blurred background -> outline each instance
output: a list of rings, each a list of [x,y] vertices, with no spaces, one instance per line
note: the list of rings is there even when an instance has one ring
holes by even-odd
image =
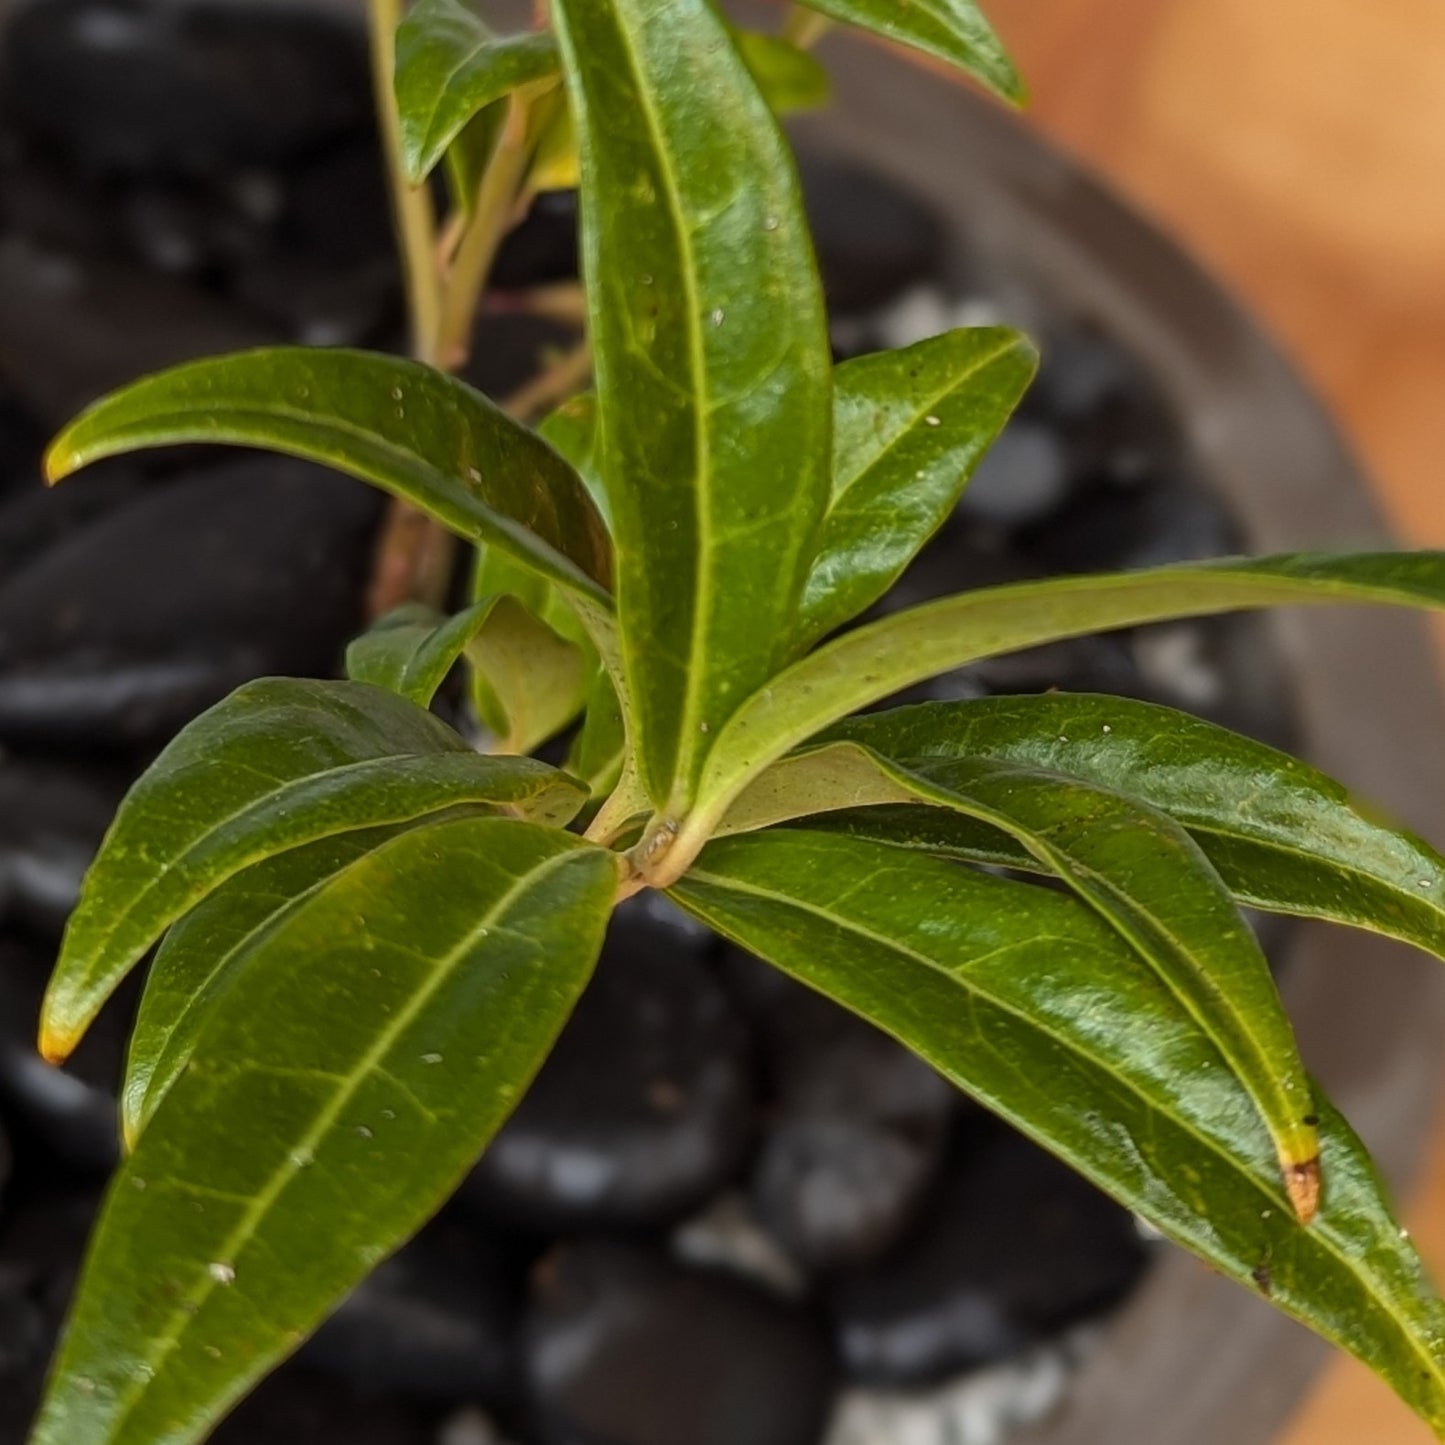
[[[1445,9],[1435,0],[1271,0],[993,0],[990,10],[1029,80],[1031,123],[1107,177],[1175,235],[1244,301],[1321,393],[1354,446],[1402,543],[1445,545],[1445,133]],[[1288,1445],[1428,1445],[1431,1435],[1362,1370],[1343,1362],[1333,1367],[1284,1441]],[[1437,1144],[1430,1176],[1406,1209],[1436,1275],[1445,1267],[1445,1146]]]

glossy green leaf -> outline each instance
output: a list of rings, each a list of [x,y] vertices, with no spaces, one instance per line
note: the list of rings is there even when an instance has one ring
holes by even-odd
[[[1247,1097],[1208,1038],[1138,955],[1083,905],[1064,895],[854,838],[785,829],[717,841],[672,892],[680,903],[712,927],[891,1033],[972,1094],[1218,1270],[1257,1292],[1378,1370],[1437,1432],[1445,1432],[1445,1309],[1427,1282],[1413,1247],[1393,1219],[1367,1155],[1343,1121],[1322,1100],[1320,1114],[1327,1187],[1317,1219],[1303,1228],[1291,1212],[1271,1149]]]
[[[821,295],[794,169],[784,141],[708,0],[677,0],[663,9],[645,0],[557,0],[553,6],[582,154],[583,251],[597,373],[600,465],[618,547],[617,595],[627,687],[643,778],[653,801],[680,807],[689,799],[708,749],[733,709],[769,676],[786,647],[812,543],[828,497],[830,359]]]
[[[338,872],[409,826],[404,823],[390,828],[366,829],[326,838],[259,862],[222,885],[168,931],[150,967],[130,1043],[121,1095],[121,1125],[128,1147],[132,1147],[160,1100],[188,1062],[206,1015],[235,975],[237,965],[276,921],[305,902],[306,898]]]
[[[448,618],[423,604],[408,603],[386,615],[349,645],[346,656],[346,672],[350,680],[388,689],[420,707],[428,707],[440,687],[490,613],[494,602],[490,598]]]
[[[760,93],[774,114],[780,117],[821,108],[830,100],[831,86],[827,70],[814,56],[783,37],[734,27],[732,35],[740,57],[756,83]]]
[[[1062,639],[1175,618],[1286,605],[1369,604],[1445,609],[1445,552],[1338,555],[1301,554],[1217,562],[987,588],[909,609],[834,639],[775,678],[739,709],[710,756],[698,810],[685,829],[688,843],[710,831],[750,779],[770,763],[852,713],[927,678],[987,657]]]
[[[1020,104],[1026,98],[1023,83],[999,39],[974,0],[862,0],[801,0],[807,7],[832,18],[872,32],[884,38],[921,51],[959,67],[1007,100]]]
[[[864,356],[840,365],[835,372],[833,496],[803,595],[800,652],[867,608],[887,591],[916,553],[952,512],[971,474],[1016,407],[1036,369],[1037,353],[1017,331],[993,327],[954,330],[900,350]]]
[[[851,740],[926,766],[926,761],[975,757],[1050,769],[1137,797],[1178,819],[1199,843],[1237,900],[1264,911],[1316,917],[1385,934],[1445,958],[1445,859],[1433,847],[1309,764],[1223,728],[1163,706],[1103,696],[1055,694],[921,705],[849,720],[824,736]],[[1008,867],[1038,866],[1008,837],[952,813],[916,806],[861,807],[819,825]]]
[[[46,455],[47,474],[52,482],[106,456],[154,446],[188,442],[220,442],[285,452],[343,470],[415,504],[467,540],[492,544],[599,609],[609,606],[610,549],[604,525],[578,477],[550,447],[471,388],[442,372],[399,358],[346,350],[283,347],[192,363],[147,378],[98,401],[62,432]]]
[[[545,31],[500,36],[463,0],[418,0],[397,30],[395,90],[401,125],[403,159],[413,183],[420,184],[442,159],[449,147],[479,113],[517,89],[556,77],[560,66],[555,39]]]
[[[266,679],[246,685],[186,727],[129,792],[87,876],[45,1001],[41,1049],[52,1059],[68,1055],[110,992],[165,929],[227,879],[266,857],[336,834],[415,819],[467,803],[487,803],[558,827],[576,814],[586,797],[577,781],[531,759],[481,757],[439,719],[382,689],[358,683]]]
[[[36,1445],[192,1445],[272,1365],[291,1352],[352,1287],[439,1208],[512,1109],[555,1039],[593,969],[617,885],[615,858],[561,831],[488,817],[410,830],[346,868],[273,929],[249,956],[198,1037],[189,1066],[166,1095],[109,1192],[34,1439]]]
[[[1023,763],[969,757],[900,766],[894,758],[874,753],[875,764],[897,784],[913,790],[920,800],[997,827],[1017,840],[1049,873],[1063,880],[1144,957],[1217,1049],[1255,1103],[1275,1143],[1283,1174],[1302,1219],[1313,1217],[1319,1188],[1318,1143],[1311,1090],[1292,1030],[1262,951],[1221,879],[1187,831],[1167,813],[1120,792]]]

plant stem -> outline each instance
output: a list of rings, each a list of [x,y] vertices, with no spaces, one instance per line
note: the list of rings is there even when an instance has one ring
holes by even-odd
[[[458,244],[444,295],[437,343],[438,363],[450,370],[457,370],[468,358],[476,312],[500,244],[516,220],[519,207],[528,199],[520,196],[531,156],[528,119],[531,107],[521,95],[514,93],[508,103],[508,113],[491,159],[483,177],[473,217]]]
[[[832,20],[800,4],[793,4],[784,21],[782,33],[784,38],[800,49],[811,49],[817,42],[835,24]]]
[[[528,382],[511,394],[502,405],[506,412],[519,421],[528,422],[540,417],[581,390],[586,384],[592,372],[592,357],[590,343],[585,340],[563,353]]]
[[[441,290],[436,261],[436,225],[430,193],[425,186],[413,186],[406,175],[402,157],[400,123],[394,94],[395,34],[403,16],[403,0],[370,0],[371,53],[376,111],[385,154],[394,219],[408,299],[413,357],[423,361],[433,361],[441,317]]]

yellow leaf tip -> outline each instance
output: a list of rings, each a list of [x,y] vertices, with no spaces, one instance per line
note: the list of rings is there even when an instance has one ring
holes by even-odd
[[[52,444],[45,452],[42,463],[43,480],[47,486],[53,486],[73,473],[76,469],[76,458],[68,448],[62,447],[58,442]]]
[[[1284,1181],[1291,1205],[1300,1223],[1308,1227],[1318,1213],[1322,1191],[1322,1174],[1320,1160],[1317,1155],[1307,1160],[1287,1164],[1284,1171]]]
[[[37,1047],[42,1059],[49,1064],[56,1065],[63,1064],[70,1056],[79,1042],[80,1035],[79,1031],[58,1029],[47,1019],[42,1024],[39,1035]]]

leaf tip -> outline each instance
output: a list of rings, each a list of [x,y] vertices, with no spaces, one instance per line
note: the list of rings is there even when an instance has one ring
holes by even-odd
[[[42,461],[42,474],[46,486],[53,486],[75,472],[82,464],[80,456],[70,444],[68,431],[55,438],[45,452]]]
[[[1302,1225],[1308,1226],[1315,1218],[1318,1212],[1322,1190],[1322,1175],[1320,1157],[1316,1154],[1305,1161],[1287,1162],[1284,1169],[1284,1181],[1289,1200],[1297,1218]]]
[[[48,1016],[42,1019],[37,1045],[38,1051],[45,1062],[52,1065],[62,1065],[74,1051],[83,1035],[83,1030],[72,1027],[60,1027],[53,1018]]]

